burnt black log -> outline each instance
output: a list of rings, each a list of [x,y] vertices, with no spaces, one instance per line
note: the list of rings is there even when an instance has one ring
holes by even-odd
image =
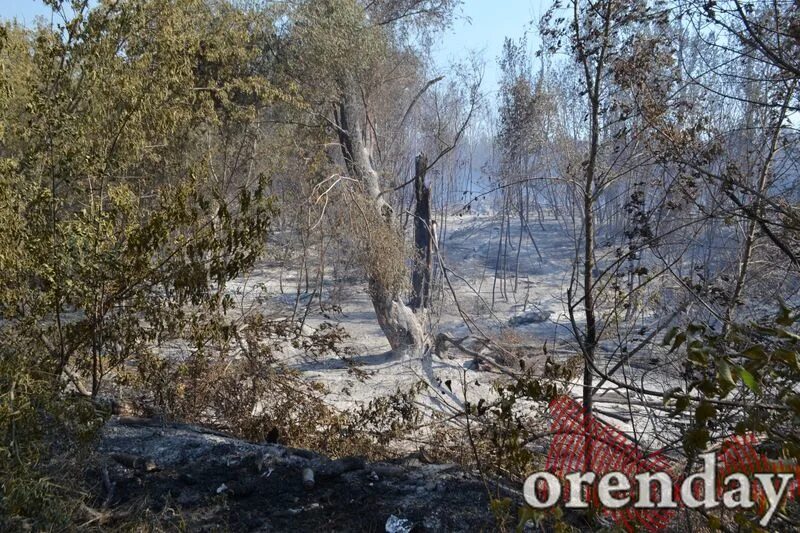
[[[421,153],[415,159],[415,176],[414,180],[415,196],[414,229],[414,239],[415,259],[412,274],[412,294],[410,306],[413,311],[426,308],[429,304],[430,294],[432,251],[431,194],[430,187],[425,184],[425,178],[428,164],[427,157]]]

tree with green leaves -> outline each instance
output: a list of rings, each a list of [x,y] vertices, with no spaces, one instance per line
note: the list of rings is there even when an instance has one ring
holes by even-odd
[[[292,99],[267,79],[265,53],[271,46],[270,22],[262,13],[240,10],[229,3],[194,0],[132,0],[104,3],[91,10],[86,2],[51,2],[54,12],[71,13],[58,23],[29,30],[6,23],[0,44],[3,89],[0,95],[0,221],[5,229],[0,237],[0,475],[3,481],[3,513],[44,513],[48,506],[24,480],[60,428],[90,428],[97,417],[81,415],[71,405],[91,405],[79,398],[96,399],[126,365],[144,365],[162,342],[179,339],[200,352],[208,342],[223,342],[232,334],[226,312],[233,304],[225,283],[252,266],[264,251],[267,231],[275,211],[258,142],[263,133],[257,124],[267,105]]]

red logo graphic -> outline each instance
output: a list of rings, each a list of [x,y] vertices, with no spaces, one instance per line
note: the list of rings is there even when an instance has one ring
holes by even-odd
[[[672,481],[672,500],[678,505],[674,508],[640,508],[630,505],[617,509],[603,508],[604,514],[629,531],[644,529],[651,532],[664,530],[682,507],[680,489],[684,476],[681,468],[671,463],[660,451],[647,455],[628,437],[613,427],[593,417],[587,417],[580,404],[568,396],[561,396],[550,402],[550,410],[553,417],[551,428],[553,437],[546,463],[546,470],[562,480],[570,473],[593,472],[598,479],[611,472],[619,472],[632,481],[637,474],[667,473]],[[732,473],[740,473],[752,478],[756,473],[769,473],[790,472],[796,475],[787,493],[787,499],[796,497],[798,492],[797,475],[800,470],[796,465],[770,460],[756,450],[757,441],[754,435],[730,438],[724,442],[718,456],[716,471],[716,495],[723,495],[725,478]],[[763,511],[768,505],[762,486],[753,483],[751,497],[758,510]],[[584,500],[600,508],[596,485],[582,486]],[[661,502],[660,483],[653,483],[645,490],[650,490],[650,501]],[[692,495],[699,497],[703,486],[691,486]],[[563,484],[563,502],[569,499],[567,484]],[[631,488],[630,495],[633,501],[638,497]],[[537,485],[537,494],[542,489]]]

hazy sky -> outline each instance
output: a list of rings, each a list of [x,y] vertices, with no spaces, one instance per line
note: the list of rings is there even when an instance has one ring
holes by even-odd
[[[449,62],[467,56],[470,51],[482,52],[486,67],[484,86],[486,90],[495,91],[499,70],[497,63],[505,37],[520,38],[527,32],[529,45],[532,51],[536,49],[538,40],[534,31],[541,17],[551,4],[551,0],[464,0],[461,11],[462,17],[457,20],[452,28],[442,36],[442,41],[435,51],[434,57],[439,65],[445,65]]]
[[[505,36],[518,38],[531,29],[531,21],[538,21],[550,4],[550,0],[465,0],[461,9],[461,15],[452,28],[441,37],[441,41],[432,51],[434,60],[441,66],[465,57],[472,51],[482,52],[486,65],[484,90],[494,91],[498,77],[497,59],[500,53]],[[39,0],[0,0],[0,17],[8,19],[15,17],[25,24],[31,24],[39,14],[49,16],[50,10]],[[528,37],[533,50],[536,45],[533,32]]]

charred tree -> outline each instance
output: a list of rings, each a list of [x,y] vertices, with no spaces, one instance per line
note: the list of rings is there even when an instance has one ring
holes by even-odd
[[[412,276],[412,297],[409,306],[415,311],[426,308],[429,303],[430,296],[432,251],[431,194],[430,187],[425,184],[428,160],[424,154],[420,153],[415,160],[414,188],[415,192],[414,231],[414,244],[415,258]]]
[[[391,206],[384,200],[381,192],[379,176],[373,165],[372,152],[372,143],[364,126],[365,111],[356,84],[345,85],[335,117],[342,155],[350,174],[361,182],[366,193],[381,217],[382,222],[392,227],[395,218]],[[419,319],[394,290],[386,285],[379,272],[374,272],[367,268],[369,294],[380,326],[394,352],[406,358],[421,355],[424,349],[424,332]]]

